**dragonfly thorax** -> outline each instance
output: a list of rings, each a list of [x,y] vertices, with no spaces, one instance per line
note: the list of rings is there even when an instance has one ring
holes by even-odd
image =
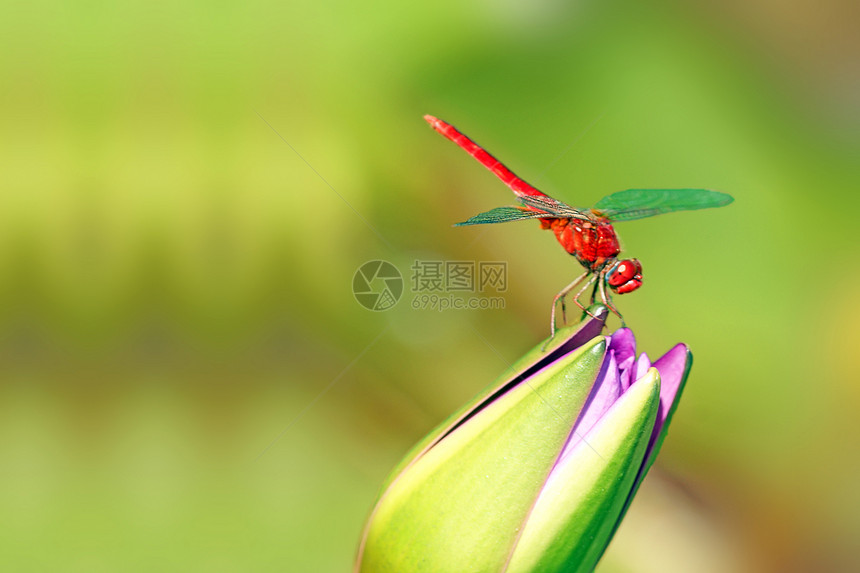
[[[552,229],[558,241],[567,252],[575,256],[580,263],[587,269],[593,272],[598,272],[604,269],[608,264],[613,263],[620,252],[620,244],[614,229],[608,220],[598,218],[593,221],[555,218],[555,219],[541,219],[542,227],[546,229]]]

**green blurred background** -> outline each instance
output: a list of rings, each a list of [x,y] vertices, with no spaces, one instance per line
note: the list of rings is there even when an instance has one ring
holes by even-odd
[[[511,200],[510,191],[420,119],[429,112],[459,126],[529,181],[562,200],[582,206],[627,187],[707,187],[732,193],[737,201],[728,208],[626,223],[618,228],[629,254],[643,260],[646,286],[616,301],[652,357],[681,340],[693,347],[696,364],[663,454],[601,565],[600,572],[858,570],[857,534],[860,529],[860,378],[857,222],[860,205],[857,5],[846,0],[815,2],[588,2],[483,0],[475,2],[245,2],[6,3],[0,9],[0,537],[0,569],[7,571],[344,571],[350,569],[362,526],[386,474],[413,443],[546,335],[551,298],[580,268],[534,222],[463,230],[450,224]],[[413,260],[507,260],[509,284],[504,310],[413,311],[408,286]],[[407,294],[394,309],[374,314],[357,305],[350,290],[355,269],[370,259],[389,259],[406,274]]]

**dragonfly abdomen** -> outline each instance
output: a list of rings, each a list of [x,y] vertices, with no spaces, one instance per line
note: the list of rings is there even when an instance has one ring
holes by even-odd
[[[424,119],[438,132],[456,144],[472,156],[501,180],[518,196],[532,196],[547,197],[544,193],[535,188],[516,175],[489,153],[476,143],[453,126],[431,115],[425,115]]]

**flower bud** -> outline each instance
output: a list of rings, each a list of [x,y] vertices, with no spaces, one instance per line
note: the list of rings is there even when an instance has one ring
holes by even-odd
[[[514,364],[505,375],[421,441],[393,471],[366,525],[355,570],[362,572],[471,572],[590,571],[595,567],[656,455],[690,367],[691,356],[685,345],[678,345],[652,366],[645,354],[636,359],[633,332],[623,328],[609,337],[600,335],[608,310],[598,304],[581,324],[560,329],[543,353],[540,344]]]

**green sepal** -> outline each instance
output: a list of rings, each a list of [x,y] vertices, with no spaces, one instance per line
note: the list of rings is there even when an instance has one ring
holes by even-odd
[[[568,572],[585,572],[593,570],[613,532],[643,460],[659,406],[660,377],[656,369],[652,367],[646,375],[628,389],[574,449],[566,454],[553,470],[528,517],[506,568],[506,573]]]
[[[466,417],[422,443],[405,463],[380,499],[368,524],[357,570],[364,572],[426,572],[501,571],[515,543],[517,535],[567,439],[590,393],[605,356],[607,344],[604,337],[598,336],[561,360],[551,362],[490,400],[485,396],[465,408]],[[529,365],[546,359],[539,346],[514,365],[513,371],[529,372]]]

